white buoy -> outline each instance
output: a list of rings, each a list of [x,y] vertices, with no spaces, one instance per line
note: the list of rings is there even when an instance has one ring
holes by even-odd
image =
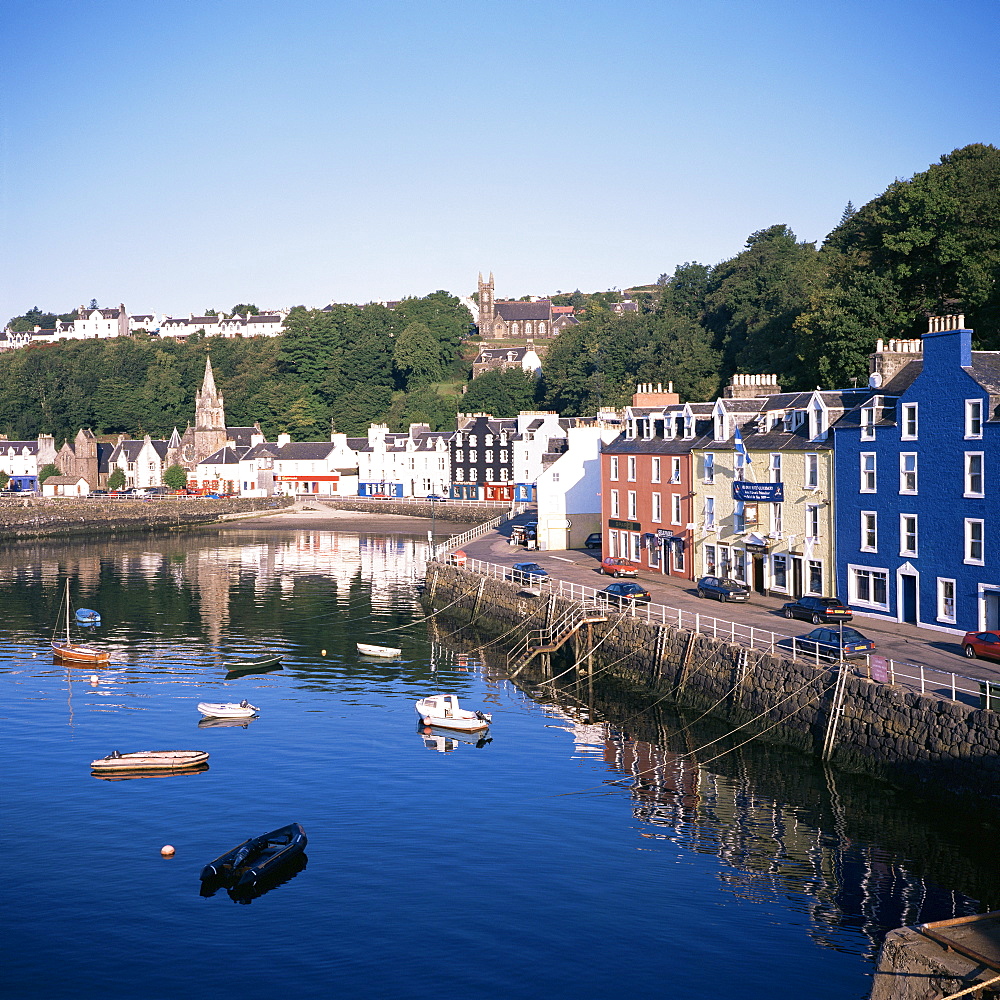
[[[99,681],[99,676],[93,673],[90,677],[90,683],[96,685]]]
[[[160,852],[162,856],[167,857],[173,856],[175,852],[175,848],[171,845],[167,844],[162,847]]]

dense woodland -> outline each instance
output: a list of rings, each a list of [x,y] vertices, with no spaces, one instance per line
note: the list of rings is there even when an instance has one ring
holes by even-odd
[[[953,151],[923,173],[892,183],[883,194],[857,210],[851,205],[820,248],[801,241],[782,223],[754,232],[739,255],[714,265],[687,262],[634,294],[641,312],[616,316],[617,292],[554,296],[577,306],[584,320],[552,341],[541,380],[517,372],[484,374],[468,386],[470,315],[458,299],[444,291],[402,301],[397,307],[337,305],[327,310],[293,309],[281,338],[164,340],[142,336],[29,347],[0,356],[0,433],[24,440],[46,431],[62,438],[87,425],[99,433],[164,436],[190,419],[208,352],[233,425],[260,423],[269,436],[286,430],[297,440],[324,438],[332,426],[355,436],[379,419],[398,430],[418,420],[437,428],[453,427],[456,409],[508,415],[537,405],[578,416],[627,402],[637,382],[673,382],[682,399],[710,400],[735,372],[777,374],[784,388],[845,387],[866,382],[868,357],[878,338],[917,337],[927,329],[927,314],[964,313],[978,350],[1000,350],[1000,149],[977,144]],[[21,325],[45,313],[37,309],[11,322]]]

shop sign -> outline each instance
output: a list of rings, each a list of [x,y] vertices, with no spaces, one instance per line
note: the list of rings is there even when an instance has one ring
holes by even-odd
[[[753,502],[760,502],[771,503],[784,501],[783,483],[758,483],[743,481],[734,481],[732,485],[732,499]]]
[[[637,532],[641,531],[641,523],[623,520],[609,519],[608,524],[609,528]]]
[[[673,532],[668,529],[659,528],[656,532],[656,537],[662,540],[668,540],[673,538]]]

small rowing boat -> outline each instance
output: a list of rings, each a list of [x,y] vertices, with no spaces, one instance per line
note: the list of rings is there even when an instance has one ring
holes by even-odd
[[[386,658],[391,658],[401,656],[402,650],[398,648],[390,647],[361,643],[356,643],[357,651],[364,655]]]
[[[280,663],[283,658],[283,654],[268,654],[256,657],[245,657],[232,660],[227,663],[227,670],[249,670],[260,667],[273,666]]]
[[[180,771],[202,765],[208,760],[209,753],[204,751],[142,751],[123,754],[115,751],[108,756],[91,762],[92,771],[103,773],[110,773],[136,771]]]
[[[99,626],[101,623],[101,616],[97,611],[85,608],[78,608],[75,612],[75,617],[77,624],[84,626]]]
[[[431,696],[420,700],[415,703],[416,712],[424,726],[456,730],[464,732],[477,732],[488,729],[492,719],[491,714],[478,711],[471,711],[460,708],[457,696],[448,694]]]
[[[245,699],[239,703],[212,703],[204,702],[197,705],[198,710],[203,716],[222,719],[245,719],[253,717],[260,709],[252,705]]]
[[[230,886],[243,890],[250,890],[262,879],[273,874],[287,864],[302,855],[307,842],[305,831],[299,823],[293,823],[269,833],[245,841],[205,866],[200,873],[201,881]]]

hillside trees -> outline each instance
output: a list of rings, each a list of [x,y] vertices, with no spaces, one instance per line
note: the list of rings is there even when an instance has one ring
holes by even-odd
[[[488,413],[496,417],[514,417],[522,410],[531,410],[535,408],[539,386],[536,376],[521,369],[498,369],[485,372],[473,379],[460,402],[462,411],[468,413]]]

